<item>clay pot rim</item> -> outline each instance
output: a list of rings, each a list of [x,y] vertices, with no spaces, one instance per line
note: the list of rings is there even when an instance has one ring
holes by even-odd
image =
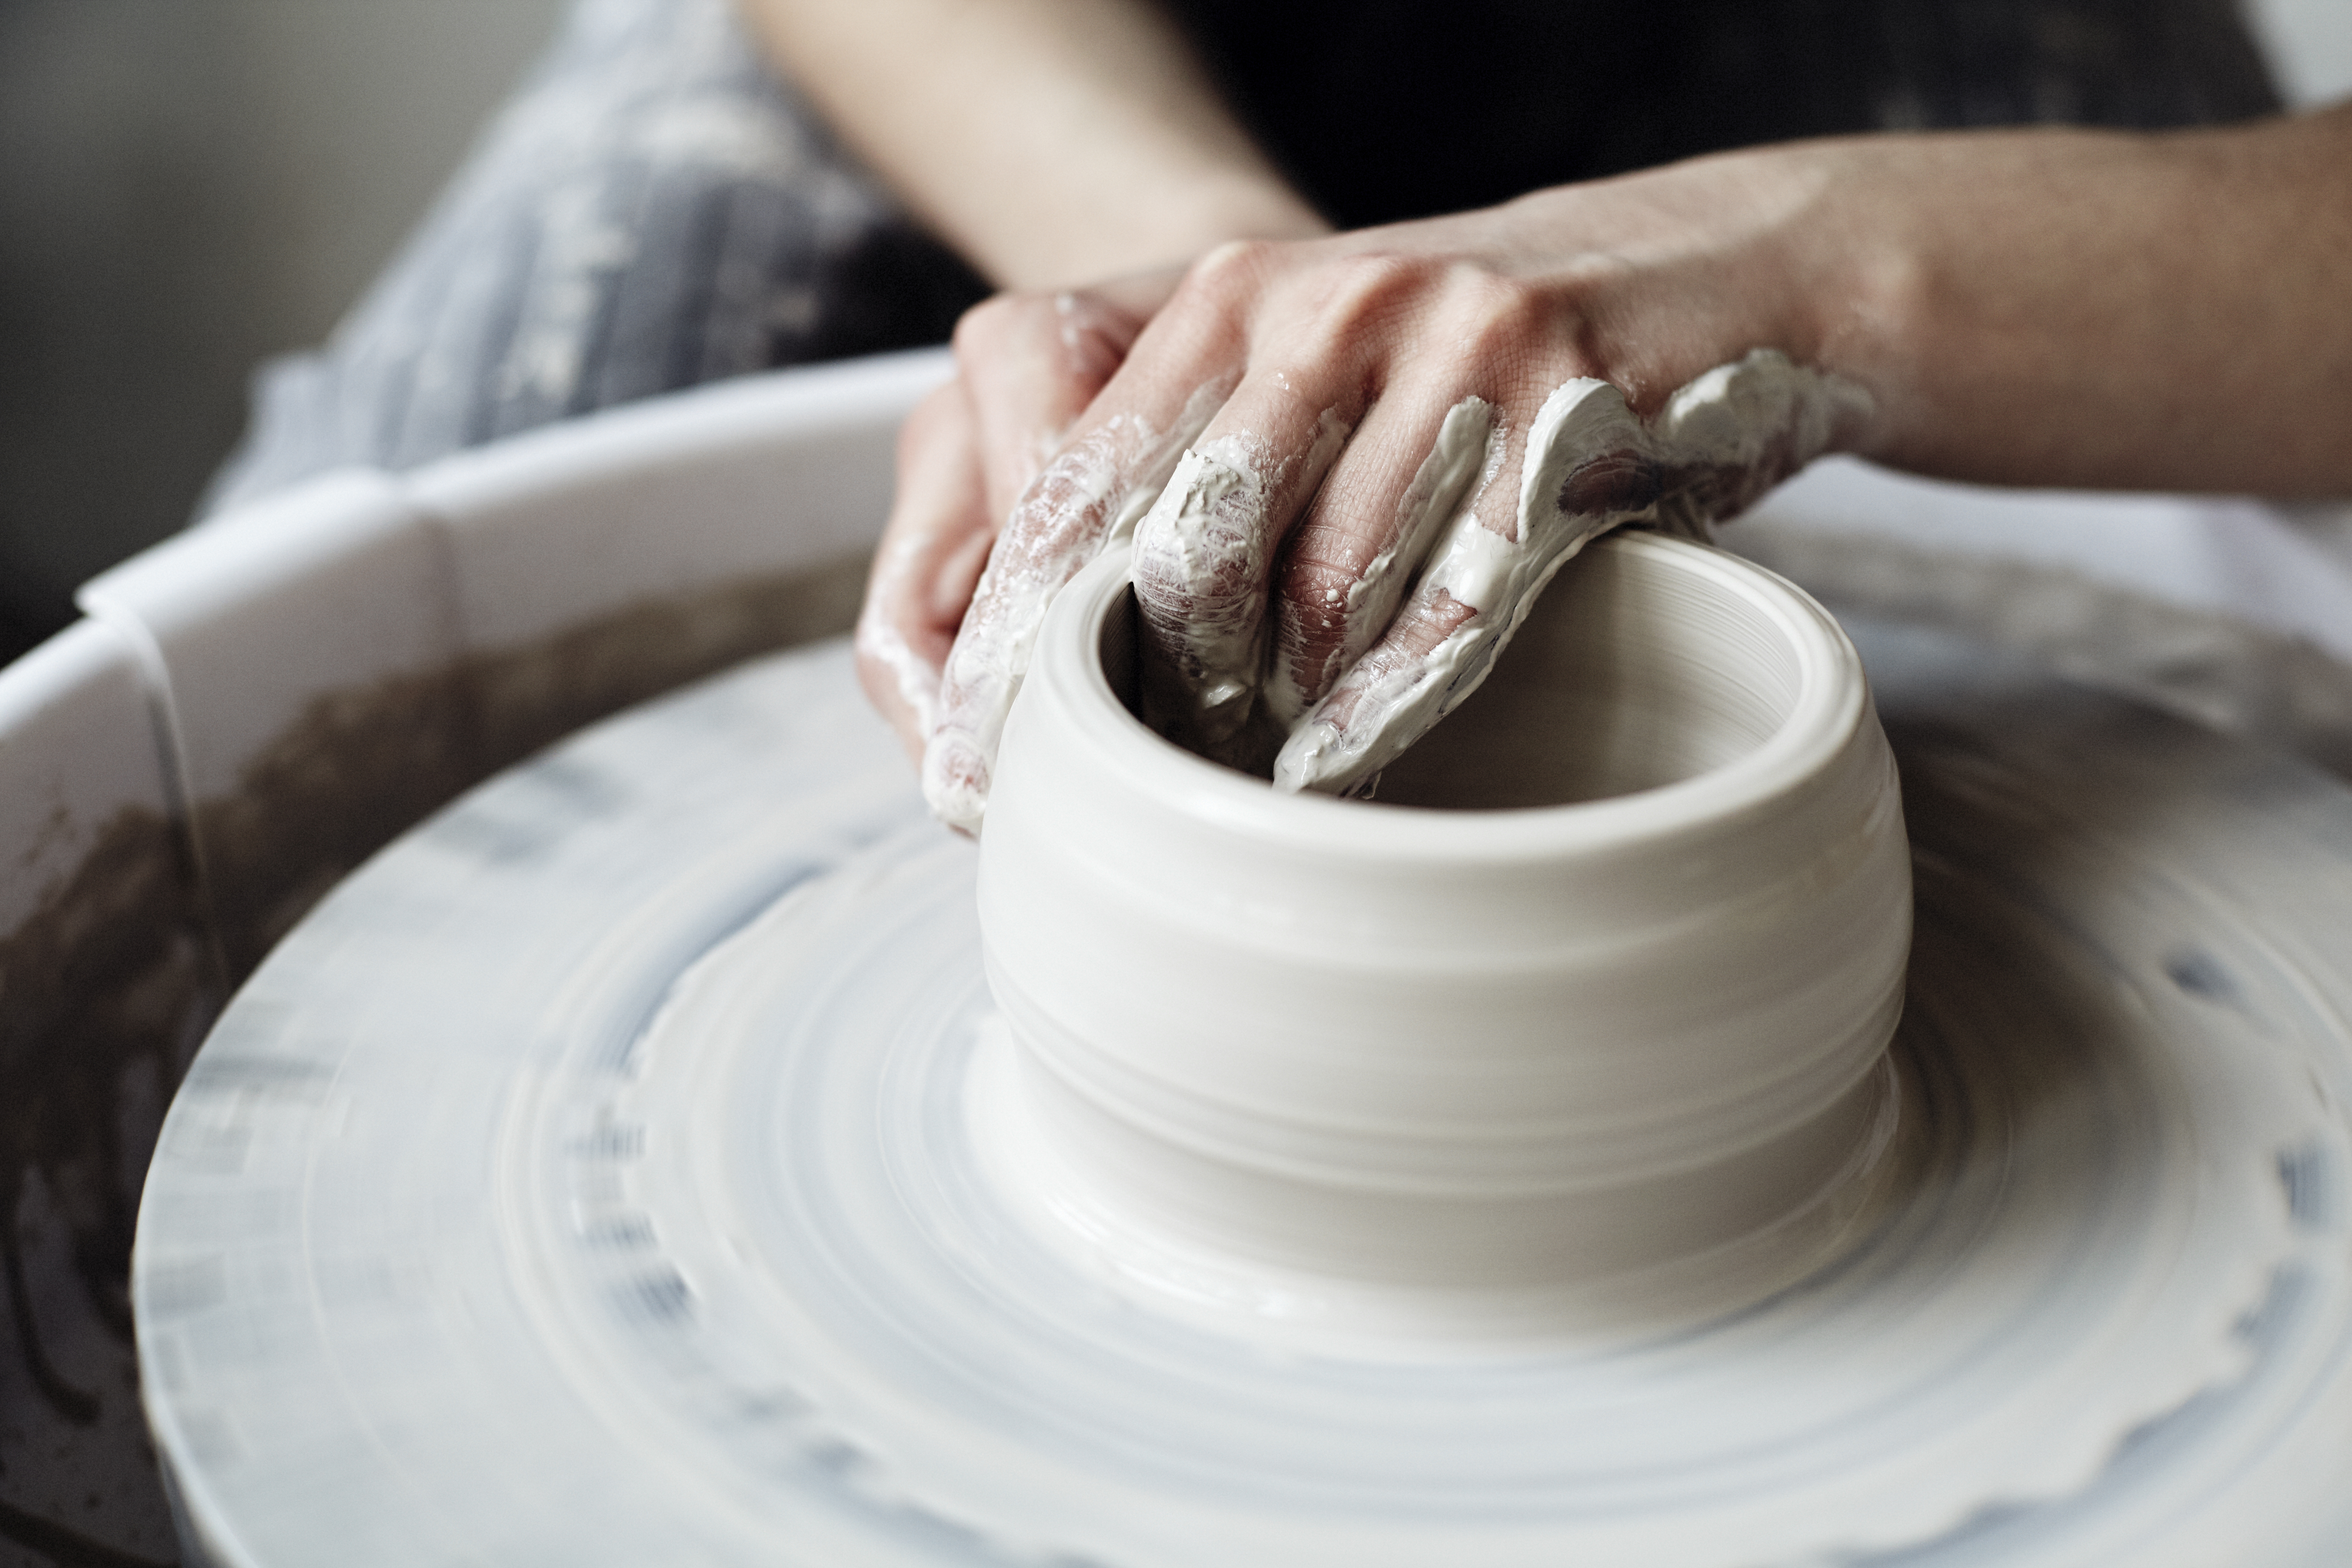
[[[1799,690],[1788,716],[1768,741],[1724,766],[1666,785],[1598,801],[1502,809],[1444,809],[1349,801],[1317,795],[1278,793],[1265,783],[1189,753],[1152,731],[1128,710],[1104,673],[1098,653],[1106,623],[1130,586],[1130,546],[1108,547],[1058,595],[1040,633],[1028,679],[1070,714],[1069,733],[1143,805],[1290,850],[1411,862],[1516,861],[1649,848],[1676,837],[1710,833],[1770,814],[1832,767],[1871,712],[1868,683],[1858,655],[1833,618],[1801,588],[1762,567],[1719,549],[1648,531],[1626,530],[1587,547],[1633,552],[1697,577],[1761,612],[1786,638],[1797,659]]]

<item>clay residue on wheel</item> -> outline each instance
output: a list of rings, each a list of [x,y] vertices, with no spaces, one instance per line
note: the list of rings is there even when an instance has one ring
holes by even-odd
[[[1801,584],[1839,615],[1859,612],[1897,622],[1965,633],[2035,659],[2074,679],[2125,694],[2202,724],[2288,751],[2352,780],[2352,669],[2306,639],[2119,589],[2063,567],[1934,550],[1896,541],[1813,533],[1760,524],[1736,526],[1723,536],[1726,545]]]
[[[218,1005],[179,833],[156,812],[127,807],[99,826],[79,868],[53,886],[27,918],[0,940],[0,1268],[6,1289],[0,1306],[0,1539],[62,1563],[124,1563],[172,1553],[170,1525],[138,1410],[126,1282],[138,1198],[162,1112],[193,1047]],[[70,1468],[72,1486],[61,1489],[57,1472]]]
[[[319,697],[244,770],[232,795],[198,801],[191,815],[196,846],[160,814],[127,809],[100,827],[84,859],[0,945],[0,1541],[63,1563],[124,1564],[173,1554],[168,1516],[138,1410],[126,1281],[139,1194],[162,1112],[222,997],[328,889],[376,849],[470,784],[584,723],[743,658],[849,628],[866,564],[862,556],[691,595],[641,603],[530,645]],[[76,1483],[70,1519],[27,1491],[32,1450],[69,1457]],[[110,1364],[63,1366],[51,1342],[60,1302],[110,1347]]]
[[[518,648],[472,655],[451,669],[407,675],[320,697],[243,771],[234,795],[201,802],[195,813],[204,873],[229,978],[240,981],[318,900],[375,849],[473,784],[593,720],[754,655],[847,629],[854,620],[866,565],[862,556],[808,571],[747,580],[699,595],[645,601]]]
[[[463,671],[446,669],[321,695],[243,770],[235,794],[197,802],[193,816],[207,900],[229,980],[238,983],[328,889],[377,848],[483,773]]]
[[[552,637],[509,650],[474,656],[469,667],[483,734],[490,738],[483,772],[503,767],[589,721],[749,658],[849,630],[856,619],[869,559],[863,552],[812,569],[745,580],[698,595],[653,599],[572,626]]]

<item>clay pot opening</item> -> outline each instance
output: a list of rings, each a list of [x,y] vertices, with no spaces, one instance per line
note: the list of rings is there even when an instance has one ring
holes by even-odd
[[[1483,684],[1430,737],[1384,770],[1376,799],[1386,805],[1451,809],[1504,809],[1570,805],[1629,795],[1699,777],[1752,753],[1781,729],[1794,708],[1802,675],[1796,651],[1759,605],[1717,595],[1643,552],[1601,547],[1563,570]]]
[[[1513,810],[1580,804],[1633,795],[1700,777],[1751,753],[1779,732],[1795,709],[1805,671],[1786,631],[1761,604],[1727,595],[1654,552],[1603,542],[1561,572],[1479,688],[1433,731],[1381,773],[1373,804],[1444,810]],[[1123,707],[1143,722],[1136,670],[1136,606],[1129,590],[1106,613],[1099,647],[1103,676]]]

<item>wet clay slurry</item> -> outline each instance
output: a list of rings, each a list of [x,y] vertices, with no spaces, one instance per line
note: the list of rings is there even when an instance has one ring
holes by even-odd
[[[0,1369],[0,1538],[67,1564],[126,1565],[170,1556],[171,1531],[140,1423],[127,1284],[133,1217],[155,1131],[179,1072],[219,1005],[178,833],[157,815],[126,810],[97,831],[83,860],[0,945],[0,1275],[5,1273],[6,1340]]]
[[[320,699],[242,771],[235,793],[198,803],[195,816],[208,891],[230,975],[240,980],[327,890],[383,844],[484,775],[607,713],[777,647],[845,629],[855,616],[865,564],[862,557],[680,598],[649,600],[519,648],[472,655],[453,669],[391,680]]]
[[[783,643],[845,629],[854,616],[865,563],[860,557],[677,599],[648,601],[525,647],[477,656],[457,668],[331,694],[313,703],[242,771],[236,792],[195,804],[191,817],[205,875],[198,877],[187,829],[151,814],[127,813],[100,829],[79,868],[0,942],[0,1539],[68,1564],[125,1564],[170,1555],[170,1523],[139,1411],[127,1290],[133,1218],[157,1124],[228,984],[237,983],[329,889],[387,840],[480,776],[613,710]]]

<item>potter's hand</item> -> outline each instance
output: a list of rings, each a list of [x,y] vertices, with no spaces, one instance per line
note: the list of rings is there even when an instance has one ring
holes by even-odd
[[[901,437],[898,496],[859,626],[860,676],[879,707],[917,751],[938,731],[935,795],[958,799],[963,758],[993,755],[992,692],[1023,667],[1036,616],[1086,539],[1055,536],[1014,518],[986,582],[980,570],[1014,499],[1035,479],[1045,490],[1095,482],[1101,468],[1078,459],[1045,468],[1175,279],[1055,292],[1069,280],[1137,275],[1172,265],[1236,236],[1302,236],[1328,229],[1234,119],[1181,29],[1150,0],[738,0],[757,37],[846,142],[929,228],[1007,294],[972,312],[957,332],[959,382],[925,403]],[[1122,427],[1089,433],[1117,477],[1130,466]],[[967,636],[942,691],[940,668],[961,625]],[[978,805],[948,816],[976,824]]]
[[[1173,480],[1139,528],[1134,570],[1142,618],[1145,717],[1164,733],[1238,766],[1262,772],[1269,756],[1277,789],[1355,793],[1475,689],[1554,571],[1596,535],[1637,521],[1704,539],[1712,521],[1735,514],[1868,416],[1872,399],[1858,384],[1795,365],[1779,351],[1760,348],[1681,387],[1654,421],[1638,418],[1617,386],[1583,375],[1557,386],[1518,432],[1491,401],[1473,394],[1445,411],[1430,449],[1402,490],[1378,495],[1371,509],[1311,520],[1281,571],[1281,594],[1269,598],[1271,542],[1282,527],[1270,507],[1265,459],[1247,439],[1208,440],[1186,455]],[[1314,473],[1320,455],[1312,447],[1281,461]]]
[[[962,375],[920,405],[901,436],[899,498],[877,555],[856,637],[867,692],[921,758],[926,795],[945,821],[976,830],[998,740],[1050,599],[1103,547],[1138,529],[1136,572],[1146,631],[1145,703],[1153,726],[1199,750],[1260,771],[1277,748],[1276,786],[1347,792],[1370,777],[1468,695],[1557,567],[1601,531],[1637,519],[1692,534],[1744,508],[1868,409],[1866,394],[1761,350],[1676,392],[1656,421],[1641,421],[1614,385],[1584,377],[1562,384],[1541,405],[1517,453],[1524,474],[1503,474],[1510,437],[1492,403],[1473,395],[1444,412],[1433,447],[1377,529],[1330,522],[1324,558],[1291,563],[1289,592],[1271,611],[1282,656],[1267,663],[1269,570],[1280,494],[1312,490],[1346,435],[1335,413],[1318,420],[1309,450],[1273,463],[1247,436],[1194,440],[1234,381],[1207,382],[1163,427],[1148,416],[1116,416],[1057,453],[1055,439],[1114,373],[1141,321],[1101,295],[1064,293],[1050,300],[1007,296],[971,314],[958,333]],[[1477,506],[1504,479],[1515,479],[1516,507],[1497,514]],[[1352,552],[1360,563],[1347,576],[1331,569]],[[990,521],[1010,515],[1001,540]]]
[[[1176,282],[1174,274],[1049,295],[1003,295],[966,314],[956,333],[959,375],[920,403],[900,433],[896,501],[876,557],[856,636],[858,669],[866,690],[919,761],[944,721],[960,733],[982,731],[974,696],[988,687],[987,671],[1020,667],[1046,598],[1093,553],[1081,540],[1042,533],[1029,523],[1039,504],[1013,505],[1035,483],[1056,497],[1074,468],[1069,454],[1055,457],[1067,428],[1108,382],[1147,317]],[[971,628],[948,700],[942,703],[942,669],[966,625]],[[1008,513],[1011,535],[977,602],[974,594]],[[984,729],[992,756],[994,729]]]
[[[1557,563],[1598,529],[1642,515],[1689,527],[1735,507],[1844,433],[1868,400],[1770,353],[1720,372],[1669,405],[1664,393],[1761,343],[1809,346],[1784,321],[1754,254],[1807,194],[1695,164],[1677,172],[1673,199],[1636,182],[1548,193],[1492,211],[1317,240],[1228,246],[1194,266],[1014,508],[949,658],[923,770],[929,802],[951,824],[978,826],[1000,731],[1050,596],[1106,542],[1140,521],[1136,570],[1146,629],[1146,700],[1159,728],[1210,754],[1262,769],[1297,727],[1283,782],[1341,789],[1373,769],[1473,686],[1496,645]],[[1736,240],[1748,252],[1745,276],[1723,258]],[[1583,237],[1598,233],[1614,247],[1596,254]]]
[[[1927,474],[1992,482],[2341,494],[2351,485],[2352,317],[2336,276],[2352,231],[2352,107],[2242,127],[2148,136],[2054,131],[1859,138],[1756,150],[1535,195],[1486,212],[1299,242],[1228,247],[1202,260],[1146,326],[1019,506],[957,638],[925,771],[935,810],[976,825],[998,731],[1055,575],[1138,510],[1159,468],[1191,448],[1139,541],[1150,700],[1171,731],[1240,762],[1280,761],[1288,780],[1342,788],[1480,671],[1507,624],[1565,553],[1609,521],[1646,513],[1679,526],[1728,510],[1825,444]]]

